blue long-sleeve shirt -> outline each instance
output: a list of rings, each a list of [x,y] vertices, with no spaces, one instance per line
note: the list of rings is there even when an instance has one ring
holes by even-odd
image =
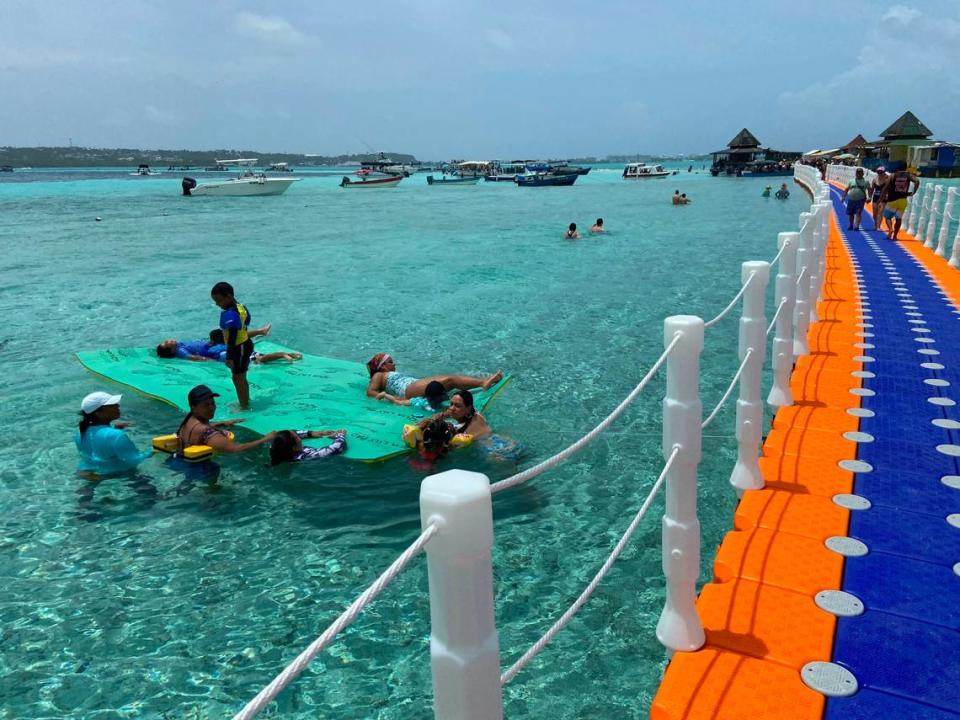
[[[108,425],[96,425],[88,428],[82,437],[79,430],[75,433],[75,443],[80,454],[78,471],[95,473],[99,475],[115,474],[130,471],[152,455],[152,450],[140,452],[124,431]]]

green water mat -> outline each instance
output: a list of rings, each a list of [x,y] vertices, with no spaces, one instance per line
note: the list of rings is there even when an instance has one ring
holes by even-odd
[[[346,429],[348,442],[345,458],[375,463],[410,450],[402,441],[402,426],[424,418],[424,410],[369,398],[365,394],[369,376],[365,364],[305,354],[298,362],[277,361],[260,365],[251,364],[247,376],[250,387],[251,409],[239,411],[229,369],[222,363],[158,358],[154,348],[126,348],[76,353],[80,363],[91,372],[187,412],[187,391],[199,384],[204,384],[220,394],[216,419],[246,418],[242,428],[261,435],[274,430],[291,429]],[[506,376],[489,390],[473,390],[475,406],[481,412],[511,380]],[[267,341],[257,343],[257,352],[290,352],[289,348]],[[330,440],[305,440],[308,445],[323,446]],[[157,435],[173,432],[175,427],[155,429]]]

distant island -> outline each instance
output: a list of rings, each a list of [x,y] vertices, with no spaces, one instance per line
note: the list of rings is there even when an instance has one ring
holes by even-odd
[[[1,146],[0,151],[0,165],[15,167],[133,167],[142,164],[158,167],[191,168],[214,166],[216,160],[223,160],[255,157],[263,167],[277,162],[300,167],[357,164],[378,158],[376,153],[327,155],[266,152],[246,149],[242,150],[221,149],[208,151],[190,150],[149,150],[125,148],[114,149],[71,146],[63,147],[23,147]],[[644,162],[700,162],[711,159],[709,155],[616,154],[601,158],[590,156],[561,159],[574,164]],[[419,162],[413,154],[394,152],[383,152],[385,156],[399,163],[414,164]]]
[[[65,147],[5,147],[0,147],[0,164],[16,167],[63,167],[134,166],[144,164],[160,167],[205,167],[214,165],[217,160],[255,157],[263,166],[275,163],[287,163],[292,166],[318,166],[357,163],[376,158],[375,154],[347,154],[332,156],[306,154],[261,152],[253,150],[231,150],[223,149],[207,151],[185,150],[159,150],[90,148],[73,146]],[[384,153],[388,157],[405,164],[418,162],[413,155],[404,153]]]

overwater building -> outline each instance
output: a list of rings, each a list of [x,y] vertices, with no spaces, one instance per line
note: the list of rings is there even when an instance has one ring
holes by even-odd
[[[800,152],[784,151],[775,150],[761,146],[760,142],[748,129],[744,128],[729,142],[726,149],[711,153],[713,160],[710,173],[715,176],[722,174],[731,175],[766,175],[789,174],[791,164],[802,156]]]

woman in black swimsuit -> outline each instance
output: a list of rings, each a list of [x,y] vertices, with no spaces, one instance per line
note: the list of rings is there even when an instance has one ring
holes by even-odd
[[[206,445],[221,453],[239,453],[271,441],[277,433],[271,432],[253,441],[238,444],[232,440],[225,428],[241,423],[243,419],[238,419],[216,422],[211,422],[216,410],[216,404],[214,398],[220,396],[205,385],[200,385],[193,388],[188,394],[189,412],[176,432],[179,447],[178,456],[182,456],[183,448],[195,445]]]

